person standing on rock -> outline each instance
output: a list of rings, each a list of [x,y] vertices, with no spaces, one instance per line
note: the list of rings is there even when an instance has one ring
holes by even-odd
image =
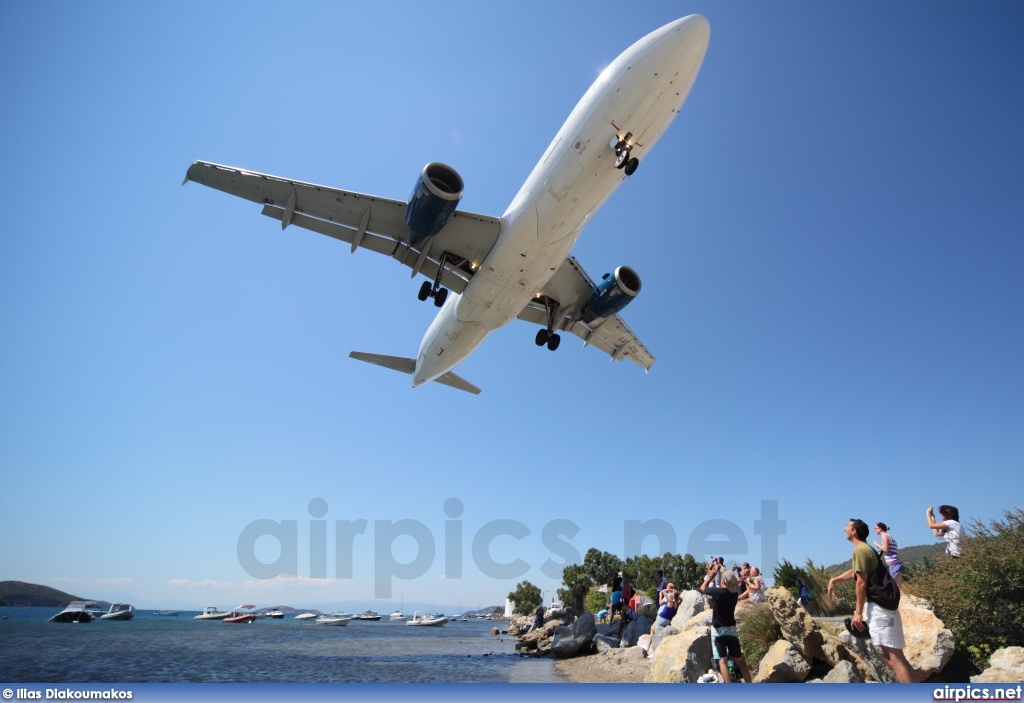
[[[904,654],[905,641],[901,616],[898,610],[890,610],[868,600],[868,582],[879,566],[878,555],[865,541],[868,535],[868,525],[859,519],[850,519],[844,528],[845,537],[854,545],[851,569],[830,580],[827,588],[829,597],[835,598],[835,583],[855,581],[856,605],[850,628],[861,632],[867,627],[873,643],[881,648],[884,659],[894,672],[900,683],[915,683],[913,670]]]
[[[655,589],[656,593],[654,601],[655,601],[656,607],[660,608],[661,602],[661,594],[667,587],[667,581],[663,570],[658,570],[657,575],[655,579],[656,583]]]
[[[744,682],[751,683],[751,674],[742,654],[736,626],[735,613],[738,597],[738,587],[736,573],[723,569],[722,564],[715,560],[708,566],[708,573],[699,590],[710,598],[712,603],[712,649],[724,682],[731,683],[732,679],[728,667],[727,659],[731,658],[739,669]],[[718,587],[711,585],[717,577],[721,577],[722,586]]]
[[[542,605],[541,605],[536,608],[535,615],[534,629],[539,630],[543,626],[544,616],[545,611]]]
[[[622,598],[622,592],[623,576],[622,572],[618,572],[617,576],[613,577],[611,582],[612,600],[612,604],[609,618],[609,622],[612,622],[617,611],[621,612],[623,607]]]
[[[959,512],[956,507],[948,505],[941,505],[938,511],[943,518],[942,522],[935,522],[933,508],[929,506],[926,513],[929,528],[931,528],[936,536],[945,538],[946,543],[946,553],[954,557],[959,557],[961,553],[961,542],[963,535],[963,528],[959,520]]]
[[[884,522],[878,522],[875,527],[875,532],[881,537],[881,543],[877,540],[873,542],[874,546],[881,551],[883,555],[891,576],[896,583],[898,587],[902,587],[902,578],[905,571],[905,567],[899,556],[898,545],[895,539],[888,534],[889,527]]]

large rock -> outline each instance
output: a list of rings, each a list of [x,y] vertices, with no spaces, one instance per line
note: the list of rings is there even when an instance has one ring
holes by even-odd
[[[850,661],[840,661],[822,680],[823,683],[862,683],[864,681],[857,669]]]
[[[1024,682],[1024,647],[1005,647],[996,651],[990,659],[990,667],[980,674],[970,678],[972,683],[1013,683]]]
[[[689,590],[680,592],[679,596],[680,600],[680,605],[675,616],[672,619],[671,625],[682,630],[685,623],[695,615],[705,610],[706,604],[704,595],[698,591]]]
[[[706,627],[693,627],[673,636],[664,638],[654,653],[652,664],[647,680],[656,683],[693,683],[710,668],[712,659],[710,630]]]
[[[606,648],[616,649],[620,647],[620,641],[613,636],[600,633],[597,633],[594,638],[593,641],[599,645],[598,650],[599,651]]]
[[[636,646],[641,635],[650,633],[651,627],[651,622],[641,615],[637,619],[627,624],[623,631],[621,639],[620,647],[628,647]]]
[[[894,683],[898,681],[894,672],[884,659],[881,649],[873,644],[869,638],[857,638],[844,630],[839,634],[838,638],[847,649],[864,661],[870,672],[870,676],[863,678],[884,683]]]
[[[592,642],[596,634],[595,619],[593,614],[588,611],[582,614],[574,623],[560,627],[556,630],[551,646],[551,652],[558,658],[569,658],[577,655]]]
[[[650,643],[649,652],[651,655],[655,652],[662,641],[667,637],[679,634],[682,631],[675,627],[670,625],[670,626],[655,628],[655,631]]]
[[[849,661],[857,670],[860,677],[864,680],[875,680],[871,669],[863,659],[850,650],[837,637],[821,630],[811,616],[785,588],[778,587],[767,590],[766,594],[768,603],[784,637],[788,641],[808,659],[816,659],[826,663],[833,668],[841,661]]]
[[[904,593],[901,596],[899,611],[903,624],[905,642],[904,653],[914,671],[916,680],[922,682],[932,675],[941,671],[954,655],[955,645],[953,634],[934,613],[934,605],[923,599]]]
[[[811,662],[791,643],[783,639],[774,643],[760,661],[758,675],[752,680],[756,683],[791,683],[803,681],[809,674],[811,670]]]

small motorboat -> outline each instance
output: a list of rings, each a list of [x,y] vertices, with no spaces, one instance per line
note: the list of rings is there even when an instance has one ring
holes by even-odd
[[[222,622],[229,623],[236,623],[251,624],[257,619],[257,615],[251,611],[256,605],[241,605],[228,613],[227,617],[223,618]]]
[[[285,613],[276,608],[271,610],[266,612],[265,615],[266,617],[274,619],[284,619]]]
[[[315,624],[334,626],[346,626],[355,617],[347,614],[332,614],[328,615],[323,615],[315,619]]]
[[[175,617],[180,615],[180,611],[172,610],[160,610],[153,613],[157,616],[161,616],[168,617],[175,616]]]
[[[397,610],[390,615],[390,621],[395,622],[404,622],[408,620],[408,617],[403,614],[400,610]]]
[[[412,618],[406,622],[406,626],[423,626],[438,627],[442,626],[448,622],[448,618],[440,615],[440,617],[428,614],[424,614],[417,610]]]
[[[304,612],[306,613],[301,613],[296,615],[293,619],[300,620],[314,620],[318,617],[317,613]]]
[[[60,612],[49,619],[48,622],[59,622],[66,623],[91,622],[94,620],[94,616],[87,607],[87,601],[73,601]]]
[[[130,604],[116,603],[111,605],[108,612],[100,616],[100,620],[117,620],[124,621],[134,619],[134,607]]]
[[[382,618],[382,616],[374,611],[369,610],[360,614],[358,617],[359,620],[372,621],[380,621]]]
[[[213,606],[207,606],[200,615],[194,616],[194,620],[223,620],[229,616],[231,612],[219,612],[217,608]]]

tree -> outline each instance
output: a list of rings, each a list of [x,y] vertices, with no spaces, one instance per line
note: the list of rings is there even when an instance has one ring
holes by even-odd
[[[515,606],[515,613],[526,615],[532,614],[542,603],[542,597],[541,590],[529,581],[524,581],[517,584],[516,589],[508,594],[508,598],[514,602]]]
[[[773,572],[774,578],[774,584],[776,587],[795,588],[798,579],[802,579],[806,583],[810,579],[805,569],[794,565],[784,558],[776,567]]]
[[[584,558],[583,566],[590,578],[592,583],[599,585],[609,583],[623,567],[623,563],[616,555],[600,551],[595,548],[590,548]]]

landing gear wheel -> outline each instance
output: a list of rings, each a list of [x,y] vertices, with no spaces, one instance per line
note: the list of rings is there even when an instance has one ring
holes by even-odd
[[[448,290],[444,288],[440,288],[434,296],[434,305],[439,308],[443,306],[448,294]]]
[[[628,149],[623,149],[617,152],[615,163],[615,167],[618,169],[621,169],[625,167],[629,159],[630,153]]]
[[[536,346],[543,346],[549,342],[549,332],[545,329],[540,329],[537,333],[535,340]]]
[[[558,348],[560,341],[560,336],[556,333],[550,335],[547,341],[547,345],[549,350],[554,351]]]
[[[420,301],[424,301],[431,296],[432,288],[432,284],[428,281],[424,281],[418,293],[418,298]]]
[[[628,160],[624,168],[624,171],[627,176],[631,176],[636,170],[639,164],[638,159],[634,157]]]

